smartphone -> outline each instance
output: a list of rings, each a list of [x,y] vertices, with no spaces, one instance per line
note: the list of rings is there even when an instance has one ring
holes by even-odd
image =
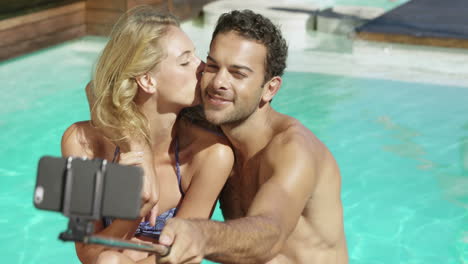
[[[71,185],[69,197],[69,214],[77,216],[93,216],[93,204],[97,203],[101,205],[100,208],[99,217],[111,217],[125,219],[136,219],[139,215],[141,203],[141,192],[143,184],[143,171],[140,167],[119,165],[119,164],[107,162],[103,171],[103,177],[102,188],[98,188],[98,193],[96,193],[96,175],[101,169],[103,160],[97,159],[88,160],[90,159],[72,158],[69,162],[68,158],[45,156],[39,160],[33,201],[36,208],[44,210],[63,212],[66,198],[67,172],[71,171],[71,177],[67,178],[71,181]]]

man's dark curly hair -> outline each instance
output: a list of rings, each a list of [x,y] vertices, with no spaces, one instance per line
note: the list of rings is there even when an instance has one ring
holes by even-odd
[[[265,82],[275,76],[282,76],[286,67],[288,48],[287,44],[281,33],[280,29],[276,26],[267,18],[250,10],[235,10],[228,13],[222,14],[218,20],[217,24],[212,36],[212,42],[218,33],[225,33],[230,31],[234,31],[238,34],[248,39],[257,41],[262,44],[267,48],[267,54],[265,62],[265,67],[266,71],[264,80]]]

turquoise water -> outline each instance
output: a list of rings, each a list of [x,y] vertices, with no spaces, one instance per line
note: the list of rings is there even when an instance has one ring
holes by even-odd
[[[284,77],[284,86],[273,103],[276,109],[299,119],[329,146],[339,163],[343,179],[342,197],[344,205],[345,225],[351,263],[362,264],[406,263],[411,264],[468,263],[468,114],[468,88],[445,85],[432,85],[415,77],[413,82],[363,78],[307,72],[310,64],[302,70],[294,61],[288,64],[296,70],[287,72]],[[4,263],[78,263],[72,243],[63,243],[56,238],[66,227],[67,219],[57,213],[36,210],[32,203],[32,193],[35,182],[37,161],[43,155],[60,155],[60,139],[63,132],[71,123],[90,118],[83,89],[90,78],[91,68],[106,39],[86,37],[8,61],[0,63],[0,91],[2,102],[0,110],[0,224],[4,230],[0,235],[0,252]],[[391,9],[407,0],[321,0],[320,5],[369,5]],[[195,40],[202,56],[206,54],[209,36],[207,29],[189,27],[185,28]],[[338,46],[339,53],[326,52],[321,54],[309,50],[305,53],[311,61],[320,54],[320,63],[326,62],[328,55],[345,56],[349,49],[340,47],[344,43],[330,43]],[[290,57],[294,60],[305,55],[294,50]],[[220,220],[220,213],[217,209],[214,216]]]
[[[284,78],[284,86],[273,103],[276,109],[299,119],[327,144],[335,156],[342,170],[345,225],[351,263],[368,264],[373,263],[466,263],[468,259],[468,133],[468,88],[455,87],[301,72],[287,72]],[[0,252],[4,263],[78,263],[72,244],[59,242],[57,235],[66,228],[66,219],[58,213],[35,210],[32,204],[32,195],[38,158],[44,155],[60,155],[60,138],[66,127],[75,121],[88,119],[89,114],[83,89],[90,77],[91,67],[103,43],[104,39],[87,37],[0,64],[2,104],[0,108],[0,223],[4,230],[0,235]]]
[[[371,80],[305,73],[289,73],[280,97],[274,100],[278,109],[301,120],[319,136],[332,150],[341,168],[343,180],[342,196],[345,214],[345,224],[351,263],[466,263],[468,259],[468,115],[468,89],[391,81]],[[287,85],[289,79],[295,84]]]

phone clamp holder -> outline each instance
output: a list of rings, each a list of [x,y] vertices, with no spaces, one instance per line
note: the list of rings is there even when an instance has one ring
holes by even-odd
[[[74,174],[73,165],[73,160],[80,158],[67,157],[66,162],[64,177],[65,182],[64,187],[63,204],[61,212],[69,219],[67,230],[59,234],[59,240],[66,241],[80,242],[88,244],[97,244],[120,249],[130,249],[158,254],[164,256],[170,253],[170,247],[162,245],[152,244],[109,237],[94,235],[94,222],[103,218],[102,209],[104,189],[104,180],[106,173],[108,161],[99,159],[97,160],[99,169],[94,173],[94,177],[90,180],[94,183],[94,188],[92,192],[92,204],[90,213],[75,213],[71,205],[76,201],[72,202],[74,178],[78,176]],[[109,164],[109,171],[111,171],[111,167]]]
[[[72,156],[67,158],[65,177],[65,194],[63,208],[63,214],[69,218],[68,229],[60,234],[58,238],[64,241],[69,241],[84,242],[87,236],[91,235],[94,230],[94,225],[93,221],[97,220],[101,218],[101,204],[103,191],[105,170],[106,170],[107,160],[102,160],[101,163],[100,168],[96,173],[94,179],[94,196],[92,208],[92,212],[90,215],[76,214],[71,213],[71,205],[73,186],[73,176],[74,178],[72,162],[73,160]]]

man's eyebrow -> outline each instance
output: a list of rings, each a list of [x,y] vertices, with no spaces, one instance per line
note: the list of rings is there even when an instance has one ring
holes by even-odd
[[[246,66],[238,65],[230,65],[230,67],[242,70],[246,70],[250,72],[255,72],[252,69]],[[215,59],[214,59],[210,56],[208,54],[207,59],[208,60],[210,60],[214,62],[215,63],[217,63]]]
[[[207,58],[207,60],[210,60],[216,63],[217,63],[215,59],[208,55]]]
[[[250,72],[254,72],[252,69],[246,66],[236,65],[233,65],[229,66],[237,69],[242,69],[246,70]]]

